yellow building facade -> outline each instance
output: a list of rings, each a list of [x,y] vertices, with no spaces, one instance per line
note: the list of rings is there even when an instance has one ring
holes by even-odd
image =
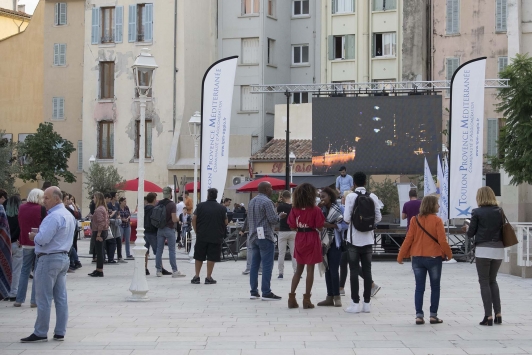
[[[23,12],[15,11],[7,9],[0,7],[0,40],[4,39],[22,32],[27,28],[31,20],[31,16]]]

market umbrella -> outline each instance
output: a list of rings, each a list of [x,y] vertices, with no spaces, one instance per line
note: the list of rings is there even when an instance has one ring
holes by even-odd
[[[285,182],[286,181],[275,178],[267,176],[254,180],[243,186],[236,191],[241,192],[249,192],[258,191],[258,185],[262,182],[268,182],[272,185],[272,189],[275,190],[284,190],[285,188]],[[296,184],[290,183],[290,187],[292,188],[297,186]]]
[[[193,192],[194,190],[194,183],[192,182],[190,182],[185,185],[185,191],[189,192]],[[197,183],[197,191],[199,191],[201,187],[200,184],[199,180]]]
[[[121,190],[130,191],[138,191],[138,187],[139,183],[138,182],[139,178],[135,178],[137,179],[128,180],[123,183],[117,184],[116,187],[117,188]],[[144,191],[147,192],[162,192],[162,188],[155,184],[145,179],[144,184]]]

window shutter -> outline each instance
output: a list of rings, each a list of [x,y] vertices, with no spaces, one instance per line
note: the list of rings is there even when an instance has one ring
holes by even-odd
[[[345,38],[345,59],[355,59],[355,35],[346,35]]]
[[[452,20],[452,32],[453,34],[457,34],[459,33],[460,25],[459,27],[460,21],[460,0],[452,0],[453,7]]]
[[[77,169],[78,171],[82,171],[83,169],[83,148],[82,150],[83,144],[81,140],[79,140],[77,146],[78,167]]]
[[[145,42],[149,42],[153,41],[153,4],[146,4],[145,7],[145,12],[146,16],[144,18],[143,16],[145,23],[143,24],[144,26],[144,40]]]
[[[499,57],[498,60],[498,73],[499,73],[505,69],[508,64],[508,57]]]
[[[64,98],[57,98],[58,104],[58,119],[64,119]]]
[[[117,43],[122,43],[123,39],[123,6],[116,6],[115,8],[114,25],[114,42]]]
[[[135,5],[129,5],[129,11],[128,16],[129,14],[128,29],[128,42],[136,42],[137,34],[137,6]]]
[[[330,35],[328,37],[328,58],[329,60],[333,60],[335,59],[334,46],[334,36]]]
[[[507,0],[501,0],[502,4],[501,5],[501,15],[502,13],[501,20],[501,31],[507,31]]]
[[[351,0],[351,8],[353,13],[356,12],[355,5],[355,3],[356,5],[355,0]]]
[[[54,24],[57,25],[59,25],[59,16],[60,8],[59,10],[60,3],[56,3],[55,6],[55,20]]]
[[[58,98],[53,97],[53,107],[52,118],[54,119],[58,119]]]
[[[446,0],[446,32],[447,34],[451,34],[452,33],[453,17],[453,0]]]
[[[59,44],[59,65],[64,66],[66,65],[66,44]]]
[[[332,10],[332,14],[336,14],[337,12],[337,1],[339,0],[331,0],[332,4],[331,6]]]
[[[67,23],[67,4],[65,3],[59,3],[59,13],[58,24],[61,25],[66,25]]]
[[[59,62],[60,62],[59,55],[59,44],[54,44],[54,54],[53,65],[56,66],[60,65]]]
[[[497,143],[499,127],[498,121],[497,117],[493,119],[488,119],[487,140],[487,155],[490,156],[496,156],[497,154]]]
[[[92,23],[91,40],[91,44],[99,44],[100,40],[100,8],[93,8],[92,11]]]

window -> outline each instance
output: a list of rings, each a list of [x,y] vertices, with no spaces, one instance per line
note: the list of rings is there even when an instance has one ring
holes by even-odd
[[[308,16],[309,14],[309,0],[297,0],[293,1],[293,16]]]
[[[259,38],[242,38],[242,64],[259,64]]]
[[[342,36],[329,36],[329,60],[354,59],[355,59],[355,35],[346,35]]]
[[[55,6],[55,21],[54,23],[56,26],[65,25],[67,24],[67,4],[65,3],[56,3]]]
[[[275,4],[275,0],[268,0],[268,7],[267,12],[268,16],[276,17],[275,16],[275,9],[276,11]]]
[[[451,80],[454,73],[456,71],[460,64],[460,59],[458,58],[446,58],[446,80]],[[446,96],[449,97],[450,93],[450,89],[446,91]]]
[[[91,40],[91,44],[100,44],[121,43],[123,39],[123,6],[119,6],[115,7],[111,7],[93,8],[92,11]]]
[[[460,16],[460,0],[446,0],[446,34],[450,35],[455,34],[459,34],[460,28],[459,30]]]
[[[66,64],[66,44],[60,44],[56,43],[55,45],[54,43],[54,54],[53,65],[56,66],[65,66]]]
[[[254,94],[251,93],[251,87],[249,86],[242,86],[241,89],[241,111],[258,111],[259,109],[259,99],[260,95]]]
[[[332,14],[347,13],[354,13],[355,11],[355,0],[332,0]]]
[[[260,0],[242,0],[242,14],[245,15],[257,15],[259,14],[260,4]]]
[[[140,86],[148,87],[149,85],[149,74],[148,72],[144,72],[138,71],[139,82]],[[147,93],[146,96],[150,98],[152,97],[152,88],[150,88]],[[135,87],[135,97],[138,98],[139,98],[139,92]]]
[[[502,57],[498,57],[498,73],[499,73],[505,69],[507,67],[508,63],[508,57],[506,56]]]
[[[373,0],[373,11],[382,11],[395,10],[397,7],[397,0]]]
[[[274,64],[274,60],[275,40],[268,37],[267,59],[267,64],[273,65]]]
[[[488,123],[487,132],[487,156],[492,157],[497,155],[497,142],[499,135],[499,118],[488,118],[487,123]]]
[[[100,62],[100,99],[114,99],[114,70],[115,62]]]
[[[145,141],[145,158],[152,158],[152,121],[150,120],[146,120],[145,123],[145,135],[144,133]],[[139,136],[140,129],[140,121],[136,121],[136,135],[135,154],[135,158],[139,159],[140,135]]]
[[[52,119],[57,120],[65,119],[64,118],[64,98],[62,97],[53,97],[52,108]]]
[[[128,42],[153,42],[153,4],[141,4],[129,5],[128,24]]]
[[[78,163],[77,170],[79,171],[83,171],[83,153],[82,146],[83,144],[81,140],[78,140],[77,145],[77,153]]]
[[[391,57],[396,56],[396,35],[395,31],[390,33],[378,33],[374,34],[374,40],[373,57]]]
[[[113,159],[114,155],[114,123],[111,121],[100,121],[98,124],[98,159]]]
[[[309,101],[309,93],[307,92],[297,92],[293,93],[293,98],[292,102],[293,104],[297,104],[308,103]]]
[[[308,44],[303,44],[305,45],[296,45],[292,46],[292,64],[308,64],[309,62],[309,48]]]
[[[507,0],[496,0],[496,32],[506,32],[507,30]]]

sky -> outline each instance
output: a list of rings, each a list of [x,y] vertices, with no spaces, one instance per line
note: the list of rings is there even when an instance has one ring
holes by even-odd
[[[34,11],[39,1],[40,0],[19,0],[19,5],[21,5],[25,4],[26,6],[25,12],[29,14],[33,14]]]

